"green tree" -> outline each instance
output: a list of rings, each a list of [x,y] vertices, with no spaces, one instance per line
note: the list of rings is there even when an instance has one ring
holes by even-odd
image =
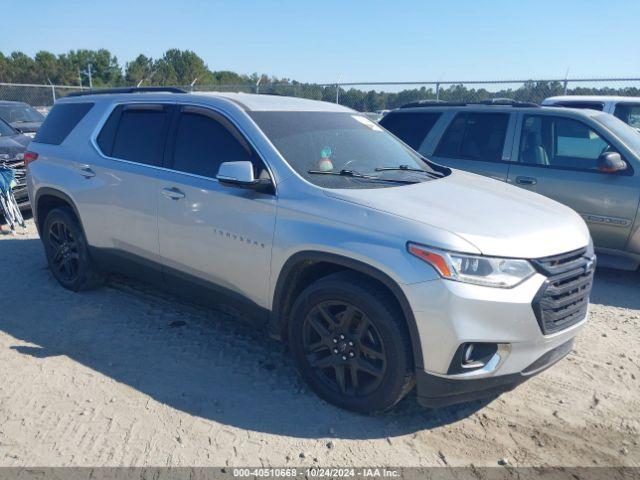
[[[35,64],[34,60],[22,52],[12,52],[9,57],[9,67],[11,81],[18,83],[37,83]]]
[[[1,51],[0,54],[0,82],[4,82],[9,83],[11,80],[11,69],[10,65],[9,60]]]
[[[136,59],[131,62],[127,62],[125,68],[125,80],[128,85],[138,85],[141,81],[151,82],[154,71],[154,63],[153,59],[142,54],[140,54]]]
[[[155,71],[154,82],[161,85],[189,85],[195,80],[201,84],[211,84],[213,81],[213,75],[207,67],[203,59],[198,56],[195,52],[187,50],[170,49],[164,54],[162,58],[156,61],[154,67]]]
[[[60,83],[61,81],[57,57],[53,53],[46,51],[38,51],[34,58],[38,83],[44,83],[46,84],[50,82],[56,84]]]

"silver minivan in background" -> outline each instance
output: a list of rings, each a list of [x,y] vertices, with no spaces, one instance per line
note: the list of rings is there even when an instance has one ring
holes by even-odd
[[[432,407],[497,395],[551,366],[570,352],[576,335],[586,322],[595,258],[585,221],[570,209],[554,201],[493,180],[426,161],[366,116],[340,105],[296,98],[245,94],[188,94],[172,89],[145,88],[66,97],[56,103],[27,151],[28,187],[35,218],[51,271],[61,285],[74,291],[97,287],[109,271],[125,272],[207,301],[223,300],[263,321],[271,335],[288,343],[298,370],[319,396],[343,408],[364,412],[389,409],[415,387],[420,403]]]
[[[598,265],[634,270],[640,263],[640,219],[638,215],[640,200],[640,134],[614,116],[594,110],[539,106],[534,104],[501,101],[482,104],[416,102],[390,112],[379,123],[424,156],[440,164],[487,176],[557,200],[578,212],[588,225],[599,256]]]
[[[547,106],[554,106],[583,109],[590,109],[604,112],[613,115],[636,130],[640,130],[640,97],[611,96],[601,95],[564,95],[545,98],[541,104]]]

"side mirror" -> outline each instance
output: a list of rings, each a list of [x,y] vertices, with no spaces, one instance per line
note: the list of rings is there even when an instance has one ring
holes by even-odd
[[[598,159],[597,167],[599,171],[607,173],[614,173],[628,169],[625,161],[621,158],[620,154],[616,152],[606,152],[601,155]]]
[[[218,173],[216,177],[219,182],[223,185],[256,190],[261,191],[265,191],[272,188],[272,183],[270,179],[256,179],[254,176],[254,168],[252,163],[248,161],[238,161],[234,162],[225,162],[220,165]]]

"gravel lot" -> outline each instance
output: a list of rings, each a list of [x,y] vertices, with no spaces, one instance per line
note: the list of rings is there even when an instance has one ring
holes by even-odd
[[[283,347],[228,313],[193,306],[153,288],[124,279],[114,279],[97,291],[75,294],[60,288],[48,271],[41,245],[31,221],[27,236],[0,235],[0,261],[4,268],[0,283],[3,306],[0,310],[0,466],[36,465],[41,466],[194,466],[376,465],[413,466],[458,465],[495,466],[500,458],[515,466],[640,466],[640,274],[600,270],[597,274],[590,322],[579,338],[574,352],[553,368],[488,404],[475,403],[436,411],[422,410],[411,396],[385,416],[363,416],[339,410],[316,398],[298,377]]]

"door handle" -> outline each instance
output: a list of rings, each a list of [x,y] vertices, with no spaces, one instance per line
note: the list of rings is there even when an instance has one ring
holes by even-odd
[[[81,165],[77,167],[79,171],[80,175],[88,179],[89,178],[95,177],[96,175],[95,171],[88,165]]]
[[[522,185],[536,185],[537,183],[537,179],[532,177],[523,176],[519,176],[517,177],[516,178],[516,183]]]
[[[174,200],[178,200],[184,198],[185,194],[181,191],[178,189],[174,187],[170,188],[163,188],[161,191],[162,195],[166,197]]]

